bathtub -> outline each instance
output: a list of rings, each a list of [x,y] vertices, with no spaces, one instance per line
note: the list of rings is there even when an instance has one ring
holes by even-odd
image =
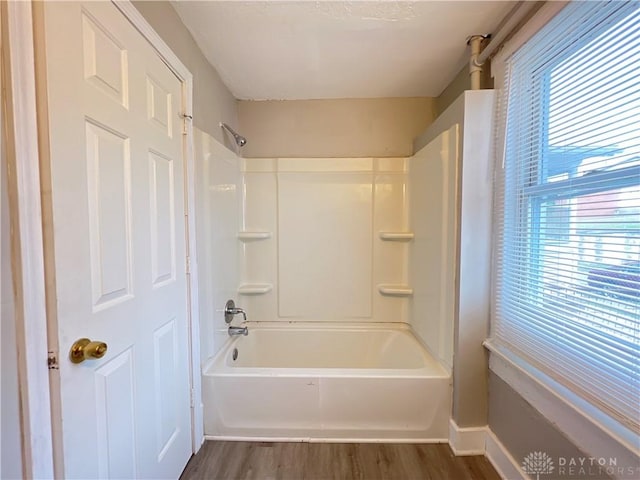
[[[451,406],[451,374],[434,359],[404,324],[344,325],[309,323],[247,322],[250,335],[234,337],[203,368],[203,395],[206,437],[210,439],[324,441],[447,442]]]

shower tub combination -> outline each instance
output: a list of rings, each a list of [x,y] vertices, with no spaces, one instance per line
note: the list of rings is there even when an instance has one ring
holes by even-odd
[[[332,325],[314,323],[248,322],[249,335],[232,338],[205,367],[203,374],[203,396],[205,412],[205,435],[211,439],[241,439],[315,441],[378,441],[447,442],[451,404],[451,374],[436,361],[416,338],[409,327],[403,324],[368,324]]]

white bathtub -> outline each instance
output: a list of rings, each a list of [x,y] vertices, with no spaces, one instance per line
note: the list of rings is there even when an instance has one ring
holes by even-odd
[[[360,325],[329,325],[313,323],[248,323],[249,336],[232,338],[205,367],[203,374],[203,397],[205,413],[205,433],[208,438],[315,441],[392,441],[447,442],[451,405],[451,377],[448,371],[435,361],[417,340],[409,328],[402,324]]]

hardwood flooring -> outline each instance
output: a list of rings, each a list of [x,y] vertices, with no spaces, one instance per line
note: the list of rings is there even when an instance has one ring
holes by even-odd
[[[245,479],[320,480],[331,479],[392,480],[499,480],[499,476],[484,456],[456,457],[447,444],[378,444],[278,443],[207,441],[197,455],[193,456],[181,476],[181,480],[201,479],[212,480]]]

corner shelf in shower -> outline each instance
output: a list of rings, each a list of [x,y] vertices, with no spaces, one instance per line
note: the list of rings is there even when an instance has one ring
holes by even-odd
[[[379,236],[381,240],[386,241],[394,241],[398,242],[409,241],[414,239],[414,232],[379,232]]]
[[[262,295],[267,293],[271,291],[273,287],[272,284],[268,284],[243,284],[239,286],[238,291],[238,295]]]
[[[268,239],[272,237],[272,233],[268,231],[242,231],[237,233],[237,238],[244,242],[251,241]]]
[[[407,285],[401,284],[379,284],[378,289],[379,293],[385,296],[403,297],[407,297],[413,295],[413,289]]]

